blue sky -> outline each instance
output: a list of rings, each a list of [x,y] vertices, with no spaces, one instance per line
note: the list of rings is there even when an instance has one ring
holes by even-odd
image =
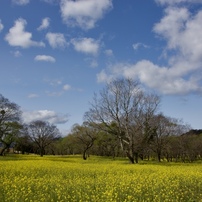
[[[202,110],[202,8],[202,0],[73,0],[0,0],[0,70],[1,74],[0,85],[0,93],[20,106],[23,112],[24,121],[28,122],[33,120],[40,119],[56,124],[63,134],[71,129],[73,124],[83,122],[83,115],[90,107],[89,102],[93,99],[93,94],[103,88],[107,82],[114,78],[121,77],[129,77],[139,80],[142,86],[146,90],[154,92],[161,96],[161,111],[168,116],[181,119],[193,128],[198,129],[202,128],[201,118]]]

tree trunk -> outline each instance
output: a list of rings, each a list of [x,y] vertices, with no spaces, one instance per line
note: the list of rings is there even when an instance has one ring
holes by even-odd
[[[83,160],[87,160],[87,156],[85,150],[83,153]]]
[[[1,156],[3,156],[6,149],[5,147],[1,150],[0,155]]]
[[[40,156],[43,157],[44,153],[44,148],[40,148],[40,152],[39,150],[40,154]]]
[[[141,160],[144,160],[144,158],[143,154],[140,154],[139,156]]]
[[[161,162],[161,153],[159,152],[157,153],[158,161],[159,162]]]
[[[134,159],[135,158],[131,155],[130,154],[127,150],[126,154],[132,164],[134,164],[135,163]]]
[[[1,151],[0,154],[0,156],[4,156],[5,155],[5,151],[9,148],[10,145],[4,145],[4,146]]]
[[[83,160],[87,160],[87,154],[86,153],[89,148],[87,147],[88,148],[84,149],[83,154]]]
[[[135,162],[138,163],[138,153],[136,151],[135,156]]]

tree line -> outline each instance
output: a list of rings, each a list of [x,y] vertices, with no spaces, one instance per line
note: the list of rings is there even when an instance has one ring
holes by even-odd
[[[148,93],[142,89],[139,83],[131,79],[115,79],[110,82],[97,94],[95,93],[89,109],[84,115],[84,121],[82,125],[76,124],[72,127],[71,132],[65,137],[61,137],[59,131],[56,126],[47,122],[38,120],[28,124],[22,123],[20,107],[16,104],[12,102],[0,95],[0,141],[1,145],[0,155],[3,155],[13,143],[14,150],[23,153],[36,153],[42,156],[45,154],[61,155],[72,154],[82,154],[84,160],[86,160],[90,154],[94,155],[118,157],[118,156],[127,157],[131,163],[138,163],[138,159],[156,159],[160,161],[164,159],[168,161],[187,161],[191,162],[202,157],[202,130],[193,130],[181,121],[177,119],[165,116],[162,112],[159,111],[160,97],[153,93]]]

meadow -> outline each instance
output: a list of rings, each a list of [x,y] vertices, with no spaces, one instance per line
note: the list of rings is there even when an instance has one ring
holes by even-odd
[[[176,163],[164,163],[140,162],[140,164],[129,164],[127,159],[118,159],[114,160],[110,158],[97,157],[93,156],[85,161],[79,156],[48,156],[40,157],[33,155],[18,155],[12,156],[0,157],[0,201],[3,202],[88,202],[143,202],[150,201],[159,202],[190,202],[198,202],[202,201],[202,163],[196,163],[184,164]]]

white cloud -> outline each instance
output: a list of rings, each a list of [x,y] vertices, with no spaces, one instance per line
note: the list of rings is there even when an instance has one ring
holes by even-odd
[[[179,71],[179,70],[183,72],[192,71],[201,67],[202,63],[202,45],[201,47],[202,41],[202,28],[201,24],[202,20],[202,11],[200,11],[193,16],[186,8],[167,8],[165,14],[162,20],[154,26],[154,32],[166,40],[167,44],[167,50],[176,52],[174,56],[170,58],[170,62],[172,66],[177,66],[177,64],[183,64],[186,60],[187,64],[183,67],[179,66],[176,70]]]
[[[37,55],[35,58],[36,61],[40,61],[51,62],[55,62],[56,61],[54,57],[46,55]]]
[[[18,57],[22,56],[21,52],[17,50],[17,51],[14,52],[14,56],[17,57]]]
[[[29,0],[12,0],[12,3],[19,5],[25,5],[29,3],[31,1]]]
[[[97,76],[98,83],[110,80],[111,78],[120,76],[136,78],[143,84],[148,87],[157,90],[162,93],[167,94],[179,94],[198,93],[202,93],[202,89],[201,85],[202,79],[202,33],[202,28],[201,24],[202,20],[202,11],[199,11],[193,14],[186,8],[169,7],[165,9],[165,14],[159,22],[155,24],[153,29],[154,33],[161,37],[166,43],[167,61],[168,65],[161,66],[150,61],[144,60],[140,61],[135,64],[119,64],[112,66],[105,70],[102,70]],[[134,47],[138,49],[138,44]]]
[[[71,42],[73,44],[76,51],[81,52],[88,54],[96,55],[98,53],[99,47],[99,42],[94,40],[95,39],[89,38],[80,38],[76,39],[72,39]]]
[[[29,93],[28,98],[35,98],[40,96],[37,94],[30,94]]]
[[[108,56],[113,56],[113,51],[110,49],[108,49],[103,52]]]
[[[3,30],[4,26],[1,21],[1,18],[0,20],[0,32]]]
[[[185,8],[176,8],[170,7],[165,10],[165,15],[161,20],[161,21],[154,26],[154,32],[155,32],[167,40],[168,40],[168,48],[176,48],[176,46],[178,42],[177,40],[179,39],[179,34],[186,29],[186,23],[190,16],[190,15],[189,11]]]
[[[63,86],[63,90],[67,91],[71,89],[71,86],[67,84]]]
[[[50,23],[50,18],[47,17],[42,20],[41,25],[36,29],[40,31],[45,29],[49,27]]]
[[[46,39],[47,39],[49,43],[52,48],[63,48],[68,45],[68,44],[63,34],[61,33],[52,33],[50,32],[46,34]]]
[[[175,72],[175,68],[162,67],[154,64],[151,61],[143,60],[135,64],[120,64],[112,66],[108,71],[104,70],[101,71],[97,76],[97,81],[100,82],[108,82],[113,78],[120,77],[118,76],[123,76],[127,78],[131,78],[135,79],[140,80],[141,83],[148,87],[152,89],[154,89],[164,94],[186,94],[192,92],[202,92],[202,88],[198,85],[198,80],[194,78],[190,77],[189,79],[186,79],[181,76],[180,76]]]
[[[77,1],[71,0],[61,0],[61,5],[60,3],[62,17],[64,21],[65,22],[69,25],[74,26],[78,26],[84,29],[90,29],[94,27],[96,22],[103,17],[106,12],[107,11],[112,8],[112,0],[75,0]]]
[[[196,92],[202,90],[202,89],[200,89],[195,81],[191,79],[187,80],[182,75],[178,75],[178,74],[173,66],[172,68],[162,67],[156,65],[149,61],[144,60],[135,64],[123,69],[123,74],[125,77],[129,77],[138,78],[142,83],[151,88],[160,91],[161,93],[168,94],[186,94],[190,92]]]
[[[183,3],[202,3],[202,0],[155,0],[156,2],[161,4],[164,5],[171,5]]]
[[[68,115],[66,114],[59,114],[53,111],[47,110],[40,110],[36,111],[24,111],[22,115],[22,117],[25,123],[29,123],[33,121],[39,120],[43,121],[47,121],[51,123],[52,124],[63,124],[67,122],[68,120]]]
[[[134,50],[137,50],[142,47],[145,48],[149,48],[149,46],[145,44],[141,43],[136,43],[132,45]]]
[[[97,75],[97,81],[98,83],[107,82],[107,83],[111,81],[115,76],[116,78],[115,73],[113,76],[113,73],[109,71],[110,72],[106,72],[105,70],[103,70],[98,74]]]
[[[45,2],[50,4],[54,4],[59,3],[60,0],[42,0]]]
[[[84,61],[87,62],[90,67],[95,68],[98,66],[98,62],[95,57],[92,58],[90,57],[86,58],[85,57]]]
[[[38,46],[43,47],[46,45],[42,42],[38,42],[31,40],[32,36],[32,33],[24,31],[25,27],[27,23],[25,19],[19,18],[19,19],[15,21],[15,23],[13,27],[9,29],[9,33],[5,36],[5,40],[10,44],[8,45],[15,46],[19,46],[23,48],[27,48],[33,46]]]

